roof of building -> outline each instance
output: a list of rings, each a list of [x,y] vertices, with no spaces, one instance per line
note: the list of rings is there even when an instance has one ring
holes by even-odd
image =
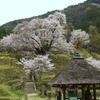
[[[84,58],[82,57],[77,53],[71,61],[57,74],[49,83],[51,85],[55,85],[60,84],[58,85],[65,84],[99,84],[100,82],[100,71],[99,71],[94,67],[92,65],[88,64],[88,62],[84,60]]]

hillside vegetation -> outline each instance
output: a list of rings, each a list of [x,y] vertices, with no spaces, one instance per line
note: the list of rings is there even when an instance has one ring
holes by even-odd
[[[91,25],[96,26],[99,30],[100,32],[100,16],[99,18],[100,14],[100,8],[99,8],[96,6],[90,4],[84,3],[86,4],[80,4],[76,6],[71,6],[65,9],[64,8],[64,12],[66,15],[68,23],[72,23],[72,24],[75,29],[79,29],[79,28],[88,32],[90,24]]]
[[[17,60],[16,55],[15,53],[1,52],[0,55],[0,98],[4,99],[5,98],[16,99],[14,98],[18,99],[22,98],[24,94],[23,87],[21,87],[21,76],[23,77],[26,82],[26,76],[22,66],[16,64]],[[50,54],[50,56],[53,60],[54,63],[55,61],[55,69],[47,73],[45,73],[43,74],[42,81],[37,82],[36,84],[40,86],[40,84],[44,84],[43,83],[47,84],[54,75],[58,73],[66,64],[71,58],[71,57],[66,56],[68,55],[59,54],[53,55],[55,54]],[[37,87],[38,89],[38,86]]]
[[[22,90],[23,91],[20,87],[20,80],[21,76],[24,76],[25,75],[23,70],[21,66],[16,65],[16,63],[17,59],[14,57],[12,56],[15,54],[5,52],[1,53],[0,54],[0,98],[6,98],[4,97],[9,98],[17,98],[15,97],[19,98],[17,97],[22,95],[19,95],[20,93],[23,94]]]
[[[17,58],[15,58],[15,55],[17,54],[11,53],[3,52],[1,53],[0,54],[0,98],[4,98],[4,95],[7,99],[7,97],[9,98],[18,97],[16,98],[21,98],[23,95],[23,87],[22,89],[20,81],[22,75],[24,79],[26,78],[25,74],[22,67],[23,66],[17,65],[16,66]],[[52,58],[52,63],[53,61],[55,65],[55,69],[52,70],[48,72],[43,74],[42,79],[43,80],[36,83],[36,84],[40,86],[40,84],[45,84],[43,83],[47,84],[60,70],[62,70],[63,67],[72,59],[74,55],[70,55],[58,54],[54,54],[50,53],[50,58]],[[85,58],[89,57],[92,55],[90,54],[85,50],[81,49],[82,50],[78,50],[78,51],[82,57],[83,56]],[[100,59],[100,55],[99,55],[92,53],[93,57],[97,59]]]

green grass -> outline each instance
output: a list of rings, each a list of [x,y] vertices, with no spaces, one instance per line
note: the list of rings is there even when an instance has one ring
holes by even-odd
[[[23,95],[23,91],[20,87],[20,80],[21,76],[25,76],[25,72],[24,72],[22,67],[17,65],[16,64],[17,59],[13,56],[15,54],[8,54],[7,52],[5,53],[0,53],[0,98],[19,98]]]
[[[79,49],[78,52],[82,57],[87,58],[91,56],[90,52],[89,54],[85,49]]]
[[[43,98],[42,98],[39,96],[28,96],[28,100],[48,100],[47,97]],[[55,97],[51,97],[51,100],[55,100]],[[21,97],[21,100],[25,100],[24,96],[22,99]]]
[[[1,66],[0,67],[0,85],[2,83],[6,83],[6,84],[10,81],[12,81],[16,79],[20,79],[18,80],[20,81],[21,74],[22,76],[24,72],[23,72],[22,68],[16,65],[12,66],[7,65],[9,66],[6,65],[3,65]],[[20,71],[19,72],[19,70],[20,70]]]
[[[0,99],[6,99],[4,98],[14,99],[18,99],[22,97],[22,95],[18,95],[15,91],[12,90],[10,86],[2,84],[0,86]]]
[[[91,54],[93,57],[94,58],[98,60],[100,60],[100,55],[97,54],[92,52]]]
[[[56,75],[65,65],[69,62],[72,57],[73,56],[69,56],[64,54],[56,54],[49,57],[53,60],[52,61],[54,64],[55,69],[52,70],[53,73],[52,74]]]

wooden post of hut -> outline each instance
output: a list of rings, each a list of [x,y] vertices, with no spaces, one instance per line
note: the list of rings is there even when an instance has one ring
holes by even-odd
[[[65,92],[66,88],[65,85],[62,85],[63,97],[62,96],[63,99],[61,100],[65,100],[66,98]]]
[[[56,93],[55,97],[56,95],[56,100],[61,100],[61,86],[60,85],[56,85],[55,88],[55,93],[56,91],[55,95]]]
[[[82,100],[85,100],[85,93],[83,88],[83,84],[81,87],[81,89],[82,95],[81,93],[82,97]]]
[[[93,84],[93,94],[94,100],[96,100],[96,93],[95,84]]]
[[[73,86],[77,85],[78,88],[77,89],[78,92],[81,88],[82,92],[82,96],[80,99],[78,95],[78,98],[74,97],[76,98],[75,100],[81,99],[84,100],[90,100],[92,99],[91,96],[92,98],[90,91],[92,88],[93,90],[93,94],[94,98],[93,99],[96,100],[96,91],[98,88],[97,89],[96,85],[100,85],[100,71],[94,67],[92,65],[88,64],[88,62],[83,59],[85,58],[81,57],[77,52],[74,57],[74,59],[73,57],[71,61],[69,61],[69,63],[54,77],[49,83],[49,85],[53,85],[52,86],[56,85],[60,85],[63,87],[61,88],[62,90],[63,97],[60,97],[64,100],[67,100],[65,99],[66,97],[65,89],[66,85]],[[86,97],[87,95],[90,96],[88,99]],[[93,86],[91,89],[90,85],[94,85]],[[71,100],[69,97],[68,100]],[[73,88],[74,90],[76,89],[74,88]]]

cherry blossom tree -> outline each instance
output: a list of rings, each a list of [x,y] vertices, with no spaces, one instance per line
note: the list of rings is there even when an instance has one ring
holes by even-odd
[[[47,55],[38,55],[33,59],[29,59],[29,60],[24,58],[20,59],[21,60],[16,63],[22,65],[24,70],[25,70],[26,74],[28,74],[32,72],[32,73],[35,79],[37,77],[35,76],[37,72],[37,75],[39,75],[39,79],[41,80],[41,76],[43,72],[45,72],[54,68],[54,64],[52,62],[51,64],[51,59],[48,58],[49,55],[45,54]]]
[[[85,45],[89,43],[89,36],[85,31],[81,31],[81,29],[77,29],[79,30],[74,30],[71,32],[71,36],[70,41],[71,43],[77,46],[77,48],[82,47],[80,46]]]
[[[66,16],[63,14],[59,12],[55,12],[55,13],[50,15],[46,18],[45,19],[41,19],[37,18],[32,20],[29,22],[25,21],[17,25],[13,30],[13,34],[9,36],[2,38],[4,39],[0,41],[0,46],[1,46],[3,50],[5,46],[5,49],[8,49],[9,46],[9,49],[17,51],[15,50],[22,50],[27,51],[32,50],[33,52],[33,50],[37,51],[37,54],[41,54],[45,55],[46,53],[46,51],[53,50],[60,51],[58,50],[63,51],[63,50],[69,53],[70,52],[69,48],[70,46],[71,51],[75,52],[74,51],[74,49],[72,45],[72,44],[67,43],[67,41],[65,35],[67,34],[67,30],[64,29],[64,28],[66,25]],[[7,45],[5,41],[9,42],[7,43]],[[9,39],[10,37],[10,41]],[[64,47],[66,48],[63,48]]]

